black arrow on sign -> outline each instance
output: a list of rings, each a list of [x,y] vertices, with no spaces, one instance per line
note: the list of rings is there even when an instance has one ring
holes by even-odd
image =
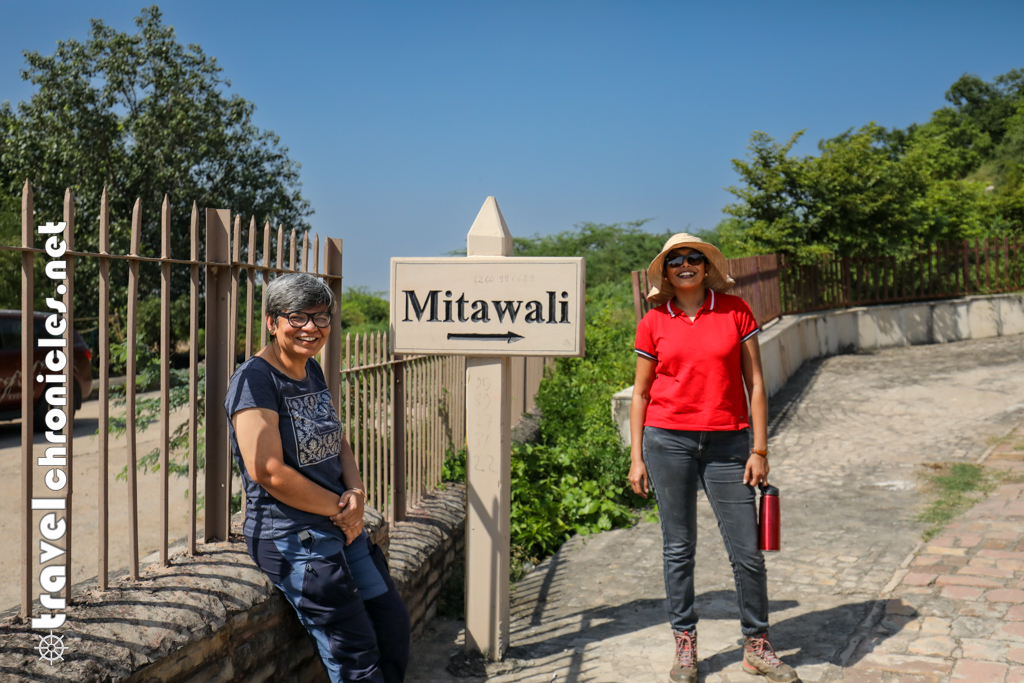
[[[525,337],[510,331],[504,334],[465,333],[450,333],[446,336],[448,340],[464,340],[505,341],[510,344],[519,341]]]

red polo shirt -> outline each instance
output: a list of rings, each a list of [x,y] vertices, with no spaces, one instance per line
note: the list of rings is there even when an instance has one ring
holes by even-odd
[[[740,349],[741,343],[760,331],[748,304],[739,297],[710,291],[704,303],[692,321],[670,301],[648,312],[638,326],[635,347],[636,353],[657,363],[645,425],[677,430],[708,431],[738,430],[749,427],[749,411],[743,384]]]

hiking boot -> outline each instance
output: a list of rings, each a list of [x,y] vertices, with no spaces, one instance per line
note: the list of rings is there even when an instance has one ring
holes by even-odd
[[[676,683],[697,683],[697,636],[696,631],[685,631],[683,632],[674,632],[676,644],[676,650],[673,667],[670,673],[670,680]]]
[[[770,681],[777,683],[799,683],[799,679],[794,669],[780,660],[776,655],[768,638],[767,632],[759,636],[746,637],[744,641],[744,647],[743,670],[749,674],[764,676]]]

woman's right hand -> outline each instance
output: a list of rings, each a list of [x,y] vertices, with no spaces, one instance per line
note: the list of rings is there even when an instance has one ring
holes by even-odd
[[[646,499],[649,487],[648,476],[645,465],[642,459],[633,459],[631,463],[628,479],[631,485],[633,492]]]
[[[331,521],[343,531],[347,540],[346,545],[352,542],[361,532],[363,528],[363,512],[364,504],[361,490],[351,489],[341,494],[338,504],[341,509],[338,513],[330,517]]]

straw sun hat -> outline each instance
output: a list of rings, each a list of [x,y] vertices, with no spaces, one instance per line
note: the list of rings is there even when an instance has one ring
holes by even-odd
[[[706,258],[705,286],[717,292],[727,292],[735,286],[735,281],[728,275],[726,259],[717,247],[687,233],[678,233],[669,238],[661,252],[652,261],[647,271],[649,281],[652,286],[646,298],[652,305],[658,306],[673,298],[675,294],[674,288],[664,274],[664,262],[668,253],[675,249],[685,247],[702,252]]]

